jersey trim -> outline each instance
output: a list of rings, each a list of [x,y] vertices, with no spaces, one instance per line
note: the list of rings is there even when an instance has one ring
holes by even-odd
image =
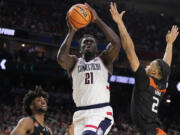
[[[104,107],[109,106],[109,103],[99,103],[101,104],[97,104],[86,106],[81,106],[76,108],[77,111],[81,110],[85,110],[92,109],[100,108]]]
[[[158,87],[155,83],[152,77],[149,77],[149,81],[151,82],[149,82],[151,87],[155,88],[156,90],[162,93],[166,93],[166,89],[161,89],[163,90],[158,89]]]
[[[108,86],[105,87],[107,88],[105,89],[110,90],[110,87]]]
[[[158,128],[156,128],[157,134],[155,135],[167,135],[162,129]]]
[[[98,57],[101,61],[103,64],[105,68],[108,72],[109,73],[112,75],[112,72],[108,70],[108,69],[104,63],[101,57],[99,55]]]

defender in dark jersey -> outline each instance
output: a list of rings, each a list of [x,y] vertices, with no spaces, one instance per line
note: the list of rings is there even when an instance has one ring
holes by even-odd
[[[43,91],[41,87],[35,87],[37,88],[33,91],[29,91],[25,96],[23,100],[23,107],[24,111],[28,116],[23,118],[19,121],[17,125],[11,133],[11,135],[52,135],[51,129],[46,126],[44,121],[45,117],[45,114],[47,110],[47,105],[48,95],[47,93]]]
[[[158,107],[161,100],[163,96],[166,91],[166,83],[167,83],[170,72],[170,67],[172,59],[172,54],[173,44],[179,34],[177,26],[173,26],[171,30],[167,32],[166,39],[167,45],[165,54],[164,55],[163,60],[159,59],[157,59],[153,61],[144,70],[144,67],[140,64],[136,54],[135,51],[133,42],[127,31],[122,19],[123,15],[126,11],[122,11],[119,15],[115,2],[114,4],[111,4],[111,8],[110,11],[114,21],[118,24],[118,28],[119,28],[122,45],[125,51],[131,67],[132,69],[135,73],[135,85],[132,96],[131,111],[132,118],[135,123],[141,134],[142,135],[166,135],[166,134],[162,129],[161,124],[159,120],[157,115],[158,113]]]

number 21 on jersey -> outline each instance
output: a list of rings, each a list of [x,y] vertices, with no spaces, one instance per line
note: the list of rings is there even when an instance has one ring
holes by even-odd
[[[93,72],[89,72],[91,73],[85,73],[85,84],[93,84],[93,78],[94,80],[93,76]]]

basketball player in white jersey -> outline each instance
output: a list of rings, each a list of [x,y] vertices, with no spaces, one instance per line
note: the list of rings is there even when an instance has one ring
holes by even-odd
[[[113,113],[112,109],[109,104],[110,100],[109,79],[109,74],[111,74],[113,70],[113,63],[119,53],[120,49],[120,40],[117,34],[100,19],[95,10],[91,8],[87,3],[86,6],[91,10],[92,14],[92,22],[96,23],[99,28],[103,31],[108,41],[110,42],[104,51],[97,57],[97,43],[95,38],[91,35],[84,35],[80,41],[81,46],[80,49],[82,55],[81,59],[69,54],[70,49],[70,45],[75,34],[77,30],[67,21],[69,29],[69,31],[57,54],[57,60],[61,67],[67,70],[72,75],[73,83],[73,98],[77,108],[77,110],[74,114],[73,118],[74,128],[74,135],[107,135],[114,121],[113,118]]]

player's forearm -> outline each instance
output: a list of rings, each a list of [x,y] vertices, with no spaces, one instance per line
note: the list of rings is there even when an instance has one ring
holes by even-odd
[[[65,39],[61,45],[59,50],[58,51],[57,56],[57,60],[59,63],[63,63],[63,61],[66,61],[66,58],[65,58],[68,54],[69,56],[70,46],[75,33],[76,32],[72,31],[68,33]]]
[[[127,30],[123,22],[124,21],[118,23],[118,27],[120,34],[122,44],[123,48],[126,52],[127,53],[129,53],[134,50],[134,44],[128,32],[127,31]]]
[[[172,57],[173,47],[172,43],[168,43],[166,47],[166,49],[163,59],[170,67],[171,65]]]
[[[14,130],[9,134],[12,135],[25,135],[25,133],[23,131],[19,130]]]
[[[120,40],[117,34],[106,24],[99,18],[96,20],[96,23],[101,30],[102,30],[106,37],[108,41],[112,43],[112,45],[115,45],[119,47],[120,49]]]

